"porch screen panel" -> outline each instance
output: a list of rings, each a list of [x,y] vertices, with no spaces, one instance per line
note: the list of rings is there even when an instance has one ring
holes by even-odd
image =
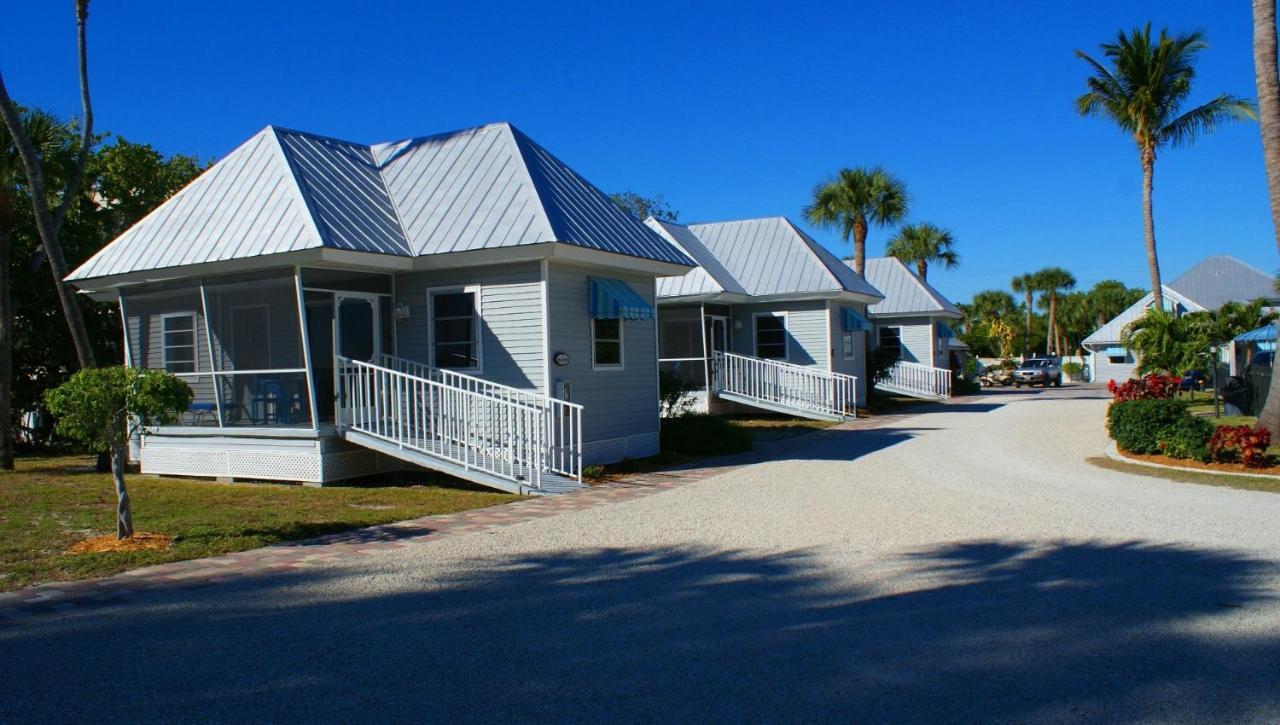
[[[298,311],[297,291],[292,269],[273,272],[204,279],[204,287],[208,310],[214,374],[222,400],[223,425],[249,427],[310,427],[312,422]]]
[[[666,360],[703,359],[702,324],[701,315],[699,309],[683,310],[669,310],[663,309],[659,315],[659,359]]]
[[[201,304],[198,282],[193,280],[182,284],[133,288],[122,292],[123,323],[128,359],[133,367],[166,370],[166,347],[168,351],[168,370],[189,384],[194,394],[190,408],[178,418],[181,425],[208,427],[217,427],[217,404],[206,334],[206,325]]]

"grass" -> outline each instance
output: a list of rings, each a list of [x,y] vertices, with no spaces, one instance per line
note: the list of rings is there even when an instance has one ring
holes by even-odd
[[[817,430],[821,430],[836,425],[836,422],[798,418],[782,415],[758,415],[748,416],[728,416],[730,423],[737,427],[747,429],[752,435],[754,441],[765,442],[777,440]]]
[[[1100,468],[1154,478],[1158,478],[1176,482],[1225,487],[1246,490],[1280,493],[1280,480],[1267,479],[1259,477],[1229,476],[1191,470],[1177,470],[1161,469],[1116,461],[1107,457],[1091,457],[1088,462]]]
[[[104,576],[148,565],[217,555],[378,524],[517,501],[518,496],[468,487],[432,473],[406,479],[407,485],[315,488],[273,484],[230,484],[136,475],[126,477],[136,531],[169,535],[173,546],[162,550],[68,554],[66,549],[85,538],[114,532],[115,495],[109,474],[94,473],[91,458],[19,458],[15,472],[0,474],[0,592],[38,583]]]

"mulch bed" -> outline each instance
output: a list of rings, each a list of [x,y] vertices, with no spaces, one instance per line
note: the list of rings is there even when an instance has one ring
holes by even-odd
[[[1200,461],[1174,458],[1165,455],[1155,454],[1136,454],[1121,450],[1120,453],[1123,457],[1141,461],[1206,472],[1220,472],[1243,473],[1257,475],[1266,475],[1280,477],[1280,465],[1274,464],[1260,468],[1249,468],[1240,463],[1205,463]]]
[[[94,537],[77,542],[67,549],[67,554],[101,553],[106,552],[123,552],[168,549],[172,542],[172,537],[164,534],[152,533],[135,533],[131,538],[119,540],[114,534]]]

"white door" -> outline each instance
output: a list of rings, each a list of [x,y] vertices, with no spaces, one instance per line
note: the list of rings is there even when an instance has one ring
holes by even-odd
[[[711,377],[710,388],[715,389],[715,382],[718,378],[717,353],[723,353],[728,352],[729,344],[729,322],[726,316],[708,316],[706,325],[708,368]]]
[[[380,363],[380,340],[379,300],[377,296],[343,293],[335,297],[333,329],[335,355],[356,361]],[[345,390],[339,377],[340,367],[334,366],[334,388],[338,393],[340,403],[338,413],[341,420],[351,421],[353,407],[362,407],[372,410],[376,409],[376,401],[366,400],[364,406],[354,405],[350,394],[356,392]],[[366,388],[359,388],[365,394],[369,394]]]

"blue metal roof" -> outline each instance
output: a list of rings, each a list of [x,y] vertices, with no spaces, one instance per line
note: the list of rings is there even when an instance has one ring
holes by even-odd
[[[1277,341],[1277,332],[1275,324],[1268,324],[1238,335],[1234,340],[1240,342],[1252,342]]]

